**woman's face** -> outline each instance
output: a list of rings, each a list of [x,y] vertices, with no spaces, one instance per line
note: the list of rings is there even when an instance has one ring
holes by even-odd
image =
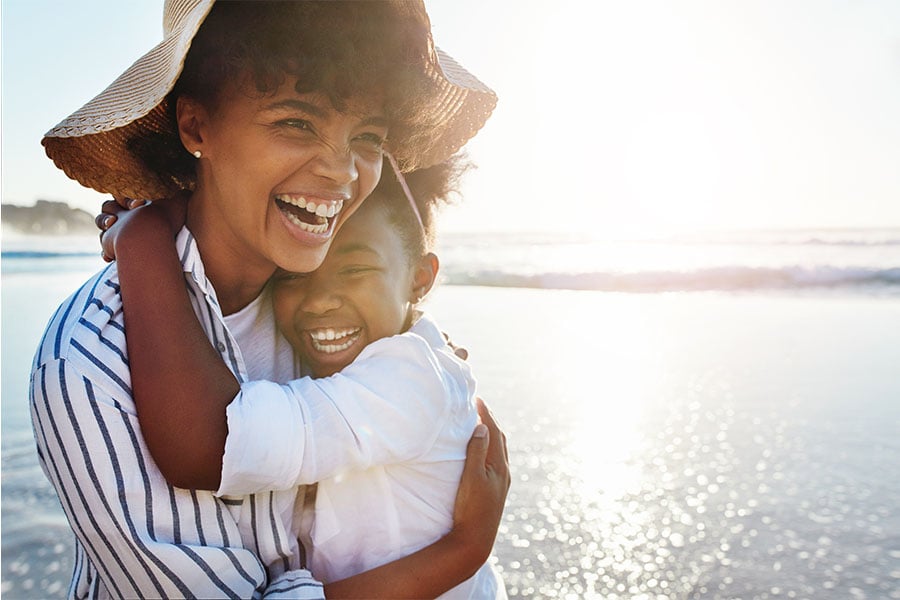
[[[408,324],[414,285],[415,271],[401,239],[383,211],[376,205],[366,205],[341,230],[321,267],[310,274],[297,274],[278,271],[273,279],[273,302],[276,321],[280,330],[317,377],[330,376],[350,364],[368,343],[403,332]]]
[[[310,272],[320,265],[337,230],[374,188],[381,173],[382,145],[388,131],[379,100],[351,100],[345,113],[336,111],[325,97],[314,93],[298,94],[294,89],[295,81],[289,78],[275,93],[263,96],[237,87],[226,91],[212,110],[187,102],[198,117],[196,146],[203,154],[198,163],[198,185],[191,204],[200,203],[201,223],[192,225],[204,231],[195,233],[202,242],[205,259],[214,252],[237,268],[248,269],[258,266],[267,278],[276,266],[295,272]]]

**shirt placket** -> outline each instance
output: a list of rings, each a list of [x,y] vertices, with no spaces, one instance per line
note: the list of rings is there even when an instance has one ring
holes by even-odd
[[[204,319],[202,315],[198,315],[202,328],[219,354],[230,369],[241,383],[247,381],[247,369],[239,347],[234,337],[225,325],[224,318],[214,288],[205,275],[205,271],[193,238],[189,231],[185,227],[179,235],[176,241],[183,268],[189,283],[196,293],[202,295],[209,310],[209,320]]]

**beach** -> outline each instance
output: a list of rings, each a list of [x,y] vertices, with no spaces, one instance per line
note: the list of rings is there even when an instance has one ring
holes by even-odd
[[[776,286],[764,289],[632,292],[450,284],[440,286],[425,305],[457,344],[467,347],[480,390],[508,434],[513,482],[493,559],[504,577],[510,598],[900,598],[900,482],[893,474],[900,462],[900,380],[900,296],[880,265],[880,279],[861,289],[851,286]],[[30,258],[4,254],[2,288],[2,518],[2,593],[7,598],[64,597],[72,563],[72,537],[53,492],[37,465],[27,405],[27,377],[33,351],[53,308],[101,262],[91,255]],[[486,274],[492,270],[471,260],[448,265],[448,272]],[[861,272],[855,263],[839,265],[846,272]]]

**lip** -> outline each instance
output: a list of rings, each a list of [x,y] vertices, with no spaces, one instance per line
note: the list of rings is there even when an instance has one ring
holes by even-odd
[[[274,193],[271,200],[274,204],[282,223],[294,239],[302,243],[311,244],[320,244],[326,242],[332,238],[339,222],[343,222],[345,212],[351,204],[349,194],[339,193],[339,194],[317,191],[319,192],[280,192]],[[314,203],[318,206],[323,204],[328,205],[338,204],[340,208],[338,212],[331,217],[326,217],[327,227],[322,231],[312,231],[293,221],[286,211],[281,207],[279,197],[302,198],[307,202]]]

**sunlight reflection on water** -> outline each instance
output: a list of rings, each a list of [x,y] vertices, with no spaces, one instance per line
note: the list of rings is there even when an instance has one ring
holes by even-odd
[[[882,396],[857,413],[854,398],[836,392],[827,372],[797,370],[801,362],[820,367],[832,360],[815,333],[828,321],[831,334],[839,335],[836,317],[851,321],[857,344],[875,355],[859,373],[846,363],[844,377],[886,381],[898,356],[900,329],[883,326],[900,316],[896,302],[876,305],[870,321],[859,323],[857,308],[805,300],[702,296],[640,298],[589,293],[477,291],[478,302],[471,302],[472,291],[445,288],[434,312],[453,315],[454,335],[474,337],[472,359],[483,393],[502,418],[510,438],[514,482],[495,554],[512,598],[898,598],[900,550],[887,532],[900,526],[900,487],[878,476],[870,463],[874,457],[882,469],[898,464],[900,448],[890,433],[899,423],[897,405]],[[450,306],[477,306],[481,319],[457,314]],[[831,351],[853,354],[853,340],[840,338],[846,346]],[[501,366],[488,359],[485,355],[504,357]],[[875,383],[862,393],[881,394]],[[514,301],[519,320],[508,316]],[[490,322],[490,336],[478,331]]]

